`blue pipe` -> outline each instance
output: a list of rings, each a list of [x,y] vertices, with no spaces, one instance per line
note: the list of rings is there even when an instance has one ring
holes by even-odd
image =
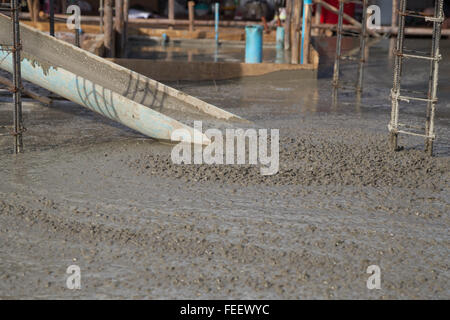
[[[219,45],[219,25],[220,9],[220,5],[217,1],[215,4],[215,37],[216,45]]]
[[[168,42],[169,41],[168,37],[166,33],[163,33],[162,36],[162,40],[161,38],[162,42],[162,45],[165,46]]]
[[[279,49],[283,49],[284,47],[285,30],[284,27],[278,26],[276,32],[276,48]]]
[[[281,64],[285,63],[285,52],[283,48],[276,48],[276,54],[275,63],[277,64]]]
[[[245,63],[261,63],[263,56],[263,27],[259,25],[246,26],[246,40]]]

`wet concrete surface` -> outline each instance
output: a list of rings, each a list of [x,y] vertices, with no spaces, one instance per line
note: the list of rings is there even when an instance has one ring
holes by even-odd
[[[192,62],[196,61],[205,62],[237,62],[235,63],[245,62],[245,43],[240,41],[230,42],[221,42],[218,47],[213,40],[173,40],[166,44],[162,43],[161,39],[155,39],[143,41],[140,39],[138,40],[132,40],[129,47],[128,58],[145,59],[172,61],[188,61]],[[290,63],[289,52],[276,48],[275,43],[264,44],[262,57],[264,63]]]
[[[437,120],[436,157],[430,158],[423,153],[423,139],[402,136],[399,143],[406,148],[398,153],[388,152],[387,144],[390,110],[389,91],[392,85],[392,60],[388,59],[389,41],[385,40],[370,48],[370,58],[365,73],[365,90],[359,102],[352,91],[341,91],[336,102],[332,100],[331,78],[334,43],[329,39],[316,43],[322,58],[318,79],[295,78],[292,73],[229,81],[168,83],[176,88],[251,120],[246,126],[280,129],[280,172],[273,176],[262,177],[255,166],[173,165],[170,159],[171,145],[157,142],[69,102],[59,101],[49,109],[26,99],[24,107],[27,131],[24,139],[26,154],[11,155],[12,137],[0,136],[0,298],[223,298],[326,299],[347,298],[362,299],[449,298],[449,252],[450,86],[450,41],[444,40]],[[414,63],[405,69],[404,81],[410,88],[421,89],[427,81],[427,66]],[[424,122],[425,106],[413,103],[402,106],[402,120],[409,123]],[[66,289],[66,268],[73,264],[81,267],[81,290]],[[368,290],[366,268],[375,264],[381,267],[382,290]],[[0,104],[0,126],[9,124],[12,118],[9,96],[1,95]],[[205,127],[244,126],[203,118]],[[343,67],[343,77],[353,79],[357,71],[349,65]],[[425,48],[428,40],[410,40],[415,49]]]

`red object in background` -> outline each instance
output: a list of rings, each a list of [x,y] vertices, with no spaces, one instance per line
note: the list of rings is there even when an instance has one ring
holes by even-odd
[[[328,24],[337,24],[338,22],[338,15],[322,7],[321,22],[321,23]],[[349,15],[349,16],[354,17],[355,11],[355,4],[345,4],[344,7],[344,12]],[[330,3],[328,4],[335,6],[333,7],[339,8],[339,1],[337,0],[325,0],[325,2]],[[344,20],[344,24],[349,24],[345,19]]]

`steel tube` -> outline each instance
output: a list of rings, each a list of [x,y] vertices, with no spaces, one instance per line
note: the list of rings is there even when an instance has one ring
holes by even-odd
[[[339,82],[340,59],[342,52],[341,53],[342,46],[342,32],[344,7],[344,3],[341,1],[339,1],[339,9],[337,37],[336,44],[337,42],[336,49],[333,78],[333,86],[338,88]]]
[[[438,21],[433,21],[433,32],[432,51],[432,55],[435,59],[431,63],[431,67],[429,85],[429,92],[428,96],[432,101],[427,104],[426,133],[428,137],[434,137],[434,123],[437,100],[438,79],[439,69],[440,45],[442,22]],[[444,16],[443,11],[443,0],[435,0],[435,18],[441,18]],[[425,144],[425,151],[431,156],[433,153],[434,138],[427,138]]]
[[[389,125],[390,133],[390,139],[391,147],[395,152],[398,148],[398,128],[399,106],[399,101],[398,97],[400,96],[401,84],[402,64],[403,60],[404,40],[405,18],[404,14],[406,10],[406,0],[400,0],[399,15],[399,20],[398,18],[399,25],[397,38],[396,53],[395,58],[394,73],[393,88],[391,93],[392,105],[391,116],[391,120]]]
[[[54,0],[49,0],[49,18],[50,34],[51,36],[55,36],[55,29],[54,25],[55,19],[54,14]]]
[[[366,56],[366,51],[367,29],[367,17],[368,19],[367,10],[367,0],[363,0],[363,8],[362,25],[362,29],[360,35],[360,57],[358,67],[358,74],[357,79],[356,90],[362,92],[364,73],[364,65],[367,57]]]
[[[13,72],[13,81],[14,89],[13,87],[14,107],[14,151],[16,154],[23,152],[23,139],[22,134],[24,129],[23,124],[22,106],[21,91],[22,86],[21,75],[21,43],[20,36],[19,13],[19,0],[11,0],[12,17],[13,29],[13,52],[12,56]]]

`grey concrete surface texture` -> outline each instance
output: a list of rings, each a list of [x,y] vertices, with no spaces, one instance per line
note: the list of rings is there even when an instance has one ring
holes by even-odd
[[[253,121],[248,126],[280,129],[280,173],[264,178],[254,166],[173,165],[170,156],[172,146],[156,142],[73,104],[61,101],[49,108],[24,99],[24,115],[28,130],[24,140],[27,152],[18,156],[11,156],[11,137],[0,137],[0,298],[197,298],[372,299],[449,299],[449,181],[450,133],[449,40],[444,38],[442,45],[443,59],[436,124],[438,138],[433,159],[424,153],[422,138],[402,137],[399,142],[406,149],[397,153],[389,151],[387,125],[390,115],[389,93],[392,86],[392,60],[388,60],[389,40],[382,41],[370,48],[369,61],[365,68],[364,94],[358,102],[353,92],[341,92],[333,102],[331,81],[336,39],[323,39],[315,43],[322,57],[318,79],[301,79],[292,73],[231,81],[168,83],[176,88]],[[426,66],[405,67],[404,84],[413,89],[428,81]],[[411,123],[422,120],[425,110],[421,104],[412,103],[403,107],[402,120]],[[71,290],[66,287],[66,270],[71,265],[79,265],[81,273],[81,290]],[[366,268],[377,264],[381,270],[381,289],[368,290]],[[0,96],[0,125],[11,121],[11,96]],[[227,122],[204,118],[205,126],[226,128]],[[415,50],[426,49],[430,41],[419,39],[412,42]],[[353,68],[342,64],[343,77],[354,75]],[[355,43],[343,42],[343,50],[355,48]]]

